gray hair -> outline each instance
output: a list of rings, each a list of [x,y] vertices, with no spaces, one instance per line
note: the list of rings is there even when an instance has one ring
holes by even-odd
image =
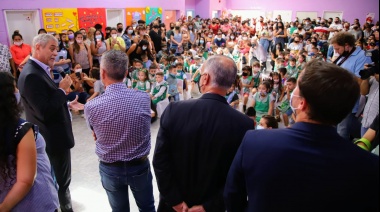
[[[216,55],[214,56],[208,58],[208,59],[203,65],[204,72],[208,73],[212,76],[211,80],[211,85],[214,87],[218,87],[226,89],[229,89],[234,82],[235,82],[237,74],[237,67],[234,61],[230,58],[226,56],[222,55]]]
[[[33,53],[35,50],[35,48],[38,43],[40,45],[44,48],[47,44],[49,41],[54,40],[58,43],[58,41],[53,35],[47,34],[41,34],[39,35],[38,35],[33,38],[32,47]]]
[[[117,50],[111,50],[104,53],[103,54],[101,58],[101,63],[100,65],[105,72],[106,72],[107,76],[114,80],[123,80],[125,76],[125,74],[128,68],[128,57],[125,52],[124,52]]]

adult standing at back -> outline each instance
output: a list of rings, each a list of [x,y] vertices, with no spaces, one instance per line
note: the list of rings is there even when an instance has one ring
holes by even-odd
[[[371,58],[366,56],[366,52],[361,49],[356,47],[355,44],[356,41],[353,35],[347,32],[341,32],[334,35],[330,42],[333,47],[335,52],[339,54],[339,56],[333,63],[347,70],[351,73],[354,74],[358,84],[360,85],[361,83],[360,75],[359,74],[360,70],[364,69],[364,64],[371,64]],[[349,139],[351,134],[355,133],[357,131],[358,136],[354,135],[353,137],[360,137],[360,124],[357,118],[359,114],[357,114],[359,105],[359,101],[358,100],[351,112],[337,126],[338,134],[341,135],[344,139]]]
[[[69,187],[71,179],[71,155],[70,150],[74,145],[74,139],[68,106],[77,109],[82,109],[84,105],[80,105],[75,101],[68,104],[66,96],[72,82],[68,75],[60,81],[58,88],[51,78],[50,71],[50,67],[53,67],[58,47],[58,41],[54,36],[46,34],[37,35],[33,40],[33,54],[25,65],[19,79],[18,84],[21,96],[22,102],[25,108],[26,120],[37,125],[46,142],[46,150],[53,168],[59,188],[58,193],[61,211],[72,211],[71,197]]]
[[[160,50],[161,52],[161,42],[162,38],[161,37],[161,33],[160,26],[157,20],[156,19],[153,23],[152,28],[149,33],[149,35],[154,44],[155,54],[157,54]]]
[[[87,76],[91,76],[89,74],[92,69],[93,62],[92,59],[91,48],[85,42],[84,44],[84,39],[83,34],[79,31],[78,31],[74,33],[74,42],[73,44],[69,46],[69,52],[72,57],[72,64],[73,64],[77,63],[81,65],[82,69],[83,72],[87,74]]]
[[[359,96],[359,86],[353,76],[345,70],[334,65],[320,61],[314,60],[306,65],[290,98],[290,105],[296,116],[296,122],[291,128],[253,131],[249,131],[245,136],[232,164],[229,172],[224,194],[227,207],[227,211],[299,211],[379,211],[379,157],[366,152],[337,134],[335,127],[351,110]]]
[[[23,43],[23,38],[21,34],[20,34],[18,30],[15,30],[12,36],[13,44],[10,48],[11,54],[17,69],[21,69],[22,69],[23,63],[22,63],[26,57],[30,56],[31,52],[31,46],[27,44]],[[19,72],[17,70],[17,76]]]
[[[225,211],[222,194],[228,169],[245,132],[254,127],[253,120],[229,106],[224,96],[236,79],[237,68],[233,60],[225,56],[218,55],[209,58],[201,68],[200,86],[203,96],[198,99],[172,103],[167,107],[161,118],[160,127],[157,138],[153,164],[160,193],[160,200],[158,211],[184,211],[188,208],[192,211],[203,211],[214,212]]]
[[[147,92],[139,91],[132,89],[128,89],[123,82],[128,66],[128,57],[124,52],[116,50],[110,50],[103,54],[100,67],[100,75],[103,83],[106,89],[102,95],[90,101],[86,104],[84,112],[87,119],[88,123],[93,131],[96,142],[96,153],[100,159],[99,168],[102,184],[107,193],[110,205],[113,211],[129,212],[128,186],[130,187],[140,211],[149,212],[155,212],[153,193],[152,178],[148,156],[151,146],[150,127],[151,120],[150,103],[150,98]]]

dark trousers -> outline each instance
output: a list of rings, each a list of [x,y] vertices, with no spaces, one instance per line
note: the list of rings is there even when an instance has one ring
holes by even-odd
[[[62,212],[66,212],[73,211],[72,209],[71,196],[70,192],[69,187],[71,180],[71,156],[70,149],[66,149],[62,150],[53,152],[48,152],[48,154],[50,161],[52,167],[55,174],[56,179],[59,186],[58,194],[60,205],[61,210]]]

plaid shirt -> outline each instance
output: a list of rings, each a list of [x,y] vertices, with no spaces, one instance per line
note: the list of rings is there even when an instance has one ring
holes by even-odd
[[[148,93],[145,92],[128,89],[124,83],[116,83],[108,86],[103,94],[86,103],[84,111],[88,123],[95,133],[97,138],[96,143],[96,153],[101,161],[109,163],[120,161],[128,161],[148,155],[151,147],[150,124],[151,119],[150,108],[150,99]]]

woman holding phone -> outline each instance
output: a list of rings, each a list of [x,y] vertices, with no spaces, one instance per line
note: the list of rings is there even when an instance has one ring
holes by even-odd
[[[91,42],[91,50],[93,57],[93,66],[98,67],[99,67],[101,59],[102,54],[106,51],[110,50],[110,46],[109,45],[105,40],[103,33],[102,34],[101,30],[96,30],[94,33],[94,38]]]

